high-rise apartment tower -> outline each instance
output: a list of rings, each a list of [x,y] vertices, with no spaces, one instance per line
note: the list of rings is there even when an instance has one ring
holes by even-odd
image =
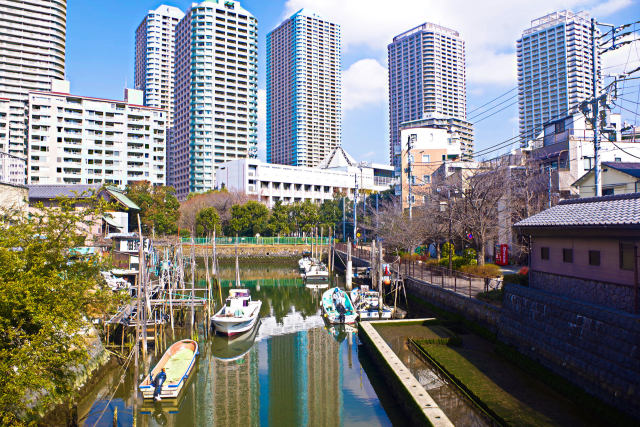
[[[233,159],[257,156],[257,20],[235,0],[208,0],[192,6],[176,27],[175,46],[174,117],[169,146],[169,183],[175,187],[179,198],[185,198],[191,192],[202,192],[215,188],[215,170],[219,164]]]
[[[400,126],[405,122],[431,118],[444,123],[448,117],[466,122],[466,92],[465,43],[457,31],[431,23],[425,23],[396,36],[388,46],[390,137],[390,162],[396,169],[396,174],[400,173],[402,145],[406,143],[400,140]],[[463,156],[471,156],[473,149],[472,139],[464,138],[462,150]],[[471,125],[463,122],[463,133],[471,134]],[[457,131],[456,126],[450,126],[449,131],[453,132]]]
[[[168,126],[172,125],[174,85],[174,56],[175,28],[178,22],[184,17],[184,13],[176,7],[161,5],[157,9],[149,11],[136,30],[135,39],[135,71],[134,76],[135,88],[143,91],[144,97],[144,105],[164,109],[168,111]]]
[[[8,117],[8,144],[1,144],[0,151],[24,158],[27,151],[27,113],[28,95],[30,90],[42,90],[47,91],[51,89],[51,81],[55,79],[64,79],[65,75],[66,11],[66,0],[44,0],[34,1],[12,0],[0,0],[0,98],[8,98],[10,102]]]
[[[341,82],[340,61],[341,55],[340,26],[302,8],[267,35],[267,162],[300,166],[317,166],[341,141]]]
[[[531,27],[524,31],[521,39],[517,40],[517,53],[520,137],[523,144],[541,134],[545,122],[565,117],[582,101],[592,96],[593,85],[592,70],[592,57],[589,15],[585,12],[576,13],[561,10],[531,21]],[[600,68],[600,59],[597,55],[597,67]]]

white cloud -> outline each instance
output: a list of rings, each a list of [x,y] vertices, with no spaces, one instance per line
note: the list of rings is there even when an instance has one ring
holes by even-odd
[[[596,18],[604,16],[608,16],[632,4],[632,0],[609,0],[599,4],[590,9],[589,13]]]
[[[465,41],[468,67],[467,76],[468,82],[507,86],[515,86],[515,45],[523,30],[530,26],[531,20],[554,11],[568,9],[576,11],[591,10],[597,16],[606,16],[631,4],[633,0],[542,0],[532,1],[494,0],[479,1],[475,0],[444,1],[438,0],[403,0],[392,2],[385,0],[286,0],[284,16],[288,16],[301,8],[306,7],[341,25],[344,53],[351,53],[365,47],[379,53],[378,60],[386,64],[386,47],[394,36],[424,22],[436,23],[459,31]]]
[[[343,94],[342,103],[344,111],[354,109],[370,104],[376,104],[387,100],[387,69],[375,59],[367,58],[358,61],[352,64],[348,69],[343,72],[342,77]]]
[[[257,117],[258,125],[258,155],[259,159],[266,161],[266,91],[263,89],[258,89],[257,99],[258,105]]]

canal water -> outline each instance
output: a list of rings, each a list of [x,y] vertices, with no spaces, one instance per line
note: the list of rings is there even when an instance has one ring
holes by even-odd
[[[357,333],[351,327],[326,327],[319,307],[322,290],[308,289],[297,274],[297,262],[289,260],[275,265],[241,265],[241,281],[251,292],[252,298],[262,300],[261,323],[254,333],[233,340],[213,335],[205,335],[201,317],[197,330],[200,352],[195,368],[178,399],[154,403],[141,401],[135,390],[137,380],[132,368],[123,371],[120,365],[114,367],[94,386],[87,392],[78,404],[78,419],[82,426],[112,426],[115,411],[120,425],[153,426],[248,426],[349,425],[384,426],[403,423],[402,414],[376,374],[365,354],[359,354]],[[223,299],[228,292],[229,280],[234,277],[233,266],[222,269]],[[191,337],[190,328],[176,328],[175,340]],[[153,366],[162,354],[161,350],[155,355],[152,350],[147,365]]]

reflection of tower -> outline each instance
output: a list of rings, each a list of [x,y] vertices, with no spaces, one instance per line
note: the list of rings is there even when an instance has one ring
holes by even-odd
[[[214,421],[217,426],[257,426],[259,422],[259,395],[258,372],[258,349],[254,347],[245,355],[236,361],[224,362],[215,359],[214,369],[215,373],[214,414]]]
[[[306,393],[307,375],[305,355],[307,351],[306,332],[301,332],[294,334],[290,334],[272,337],[268,343],[269,377],[269,425],[307,425],[306,418],[306,404],[307,398]]]
[[[317,328],[307,331],[307,380],[306,389],[308,413],[307,418],[307,425],[340,425],[341,411],[341,379],[342,373],[340,363],[340,344],[321,328]]]

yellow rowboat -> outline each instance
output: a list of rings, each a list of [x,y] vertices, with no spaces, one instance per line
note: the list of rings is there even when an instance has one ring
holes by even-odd
[[[195,363],[195,359],[198,354],[198,343],[192,340],[185,339],[172,344],[167,350],[151,372],[155,379],[164,367],[167,378],[163,384],[160,396],[162,398],[176,398],[179,394],[192,370]],[[142,393],[145,399],[152,399],[155,388],[151,383],[149,375],[147,375],[139,386],[139,389]]]

